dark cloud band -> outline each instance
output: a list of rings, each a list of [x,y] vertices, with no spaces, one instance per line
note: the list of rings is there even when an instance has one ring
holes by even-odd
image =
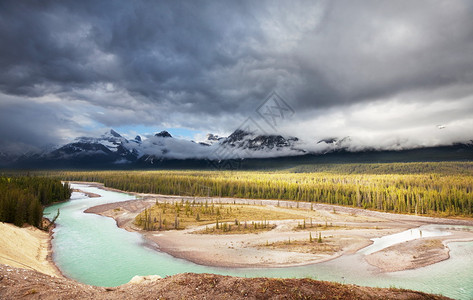
[[[305,124],[333,111],[347,113],[355,104],[368,105],[390,100],[396,110],[396,103],[419,103],[427,106],[441,100],[447,110],[450,103],[471,97],[473,80],[473,5],[467,1],[299,1],[290,3],[285,1],[160,1],[152,3],[145,1],[118,2],[114,1],[1,1],[0,6],[0,91],[4,109],[0,110],[3,144],[15,143],[15,136],[25,136],[20,145],[39,146],[42,142],[57,143],[66,135],[86,131],[94,123],[96,127],[136,124],[159,127],[165,124],[215,132],[228,132],[253,113],[271,91],[276,90],[287,96],[298,117],[296,123]],[[422,124],[441,122],[436,114],[422,116]],[[46,141],[35,129],[41,124],[49,132]],[[34,101],[39,97],[53,97],[62,103]],[[21,97],[21,103],[5,105],[12,96]],[[386,135],[391,133],[398,125],[387,123]],[[463,112],[473,112],[471,107],[465,105]],[[346,124],[347,129],[357,127],[356,123]],[[54,130],[59,121],[64,130]],[[31,111],[37,111],[37,117],[31,117]],[[288,128],[299,128],[292,123]]]

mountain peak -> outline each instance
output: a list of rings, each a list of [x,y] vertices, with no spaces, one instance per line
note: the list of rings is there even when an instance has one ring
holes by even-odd
[[[240,129],[237,129],[229,136],[228,137],[226,140],[227,143],[232,142],[241,141],[243,140],[248,136],[252,134],[250,133]]]
[[[264,150],[272,150],[279,151],[285,149],[293,150],[298,152],[303,150],[294,148],[295,143],[298,142],[298,138],[294,137],[285,138],[281,135],[269,134],[254,135],[256,134],[240,129],[237,129],[227,138],[223,140],[222,144],[240,148],[245,149],[249,149],[257,151]]]
[[[331,137],[329,138],[325,138],[318,141],[317,140],[317,144],[323,143],[330,144],[334,144],[340,139]]]
[[[116,130],[111,129],[110,132],[111,135],[118,138],[122,137],[120,134],[115,131]]]
[[[206,140],[211,141],[217,141],[221,139],[223,139],[223,138],[218,136],[218,135],[210,133],[209,132],[206,136]]]
[[[155,134],[156,137],[172,138],[172,135],[168,132],[164,130],[165,131],[158,132],[160,133]]]

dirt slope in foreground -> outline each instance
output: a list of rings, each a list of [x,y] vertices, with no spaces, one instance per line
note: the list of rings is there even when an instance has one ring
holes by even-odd
[[[406,290],[370,288],[304,279],[243,278],[208,274],[179,274],[152,282],[137,284],[128,284],[113,288],[106,288],[84,285],[69,279],[53,277],[34,271],[16,268],[0,264],[0,299],[120,299],[449,299],[444,297]]]
[[[49,233],[30,226],[23,228],[18,227],[11,224],[0,222],[0,264],[6,264],[17,267],[31,269],[39,271],[43,273],[55,276],[60,276],[60,273],[50,258],[50,238]]]

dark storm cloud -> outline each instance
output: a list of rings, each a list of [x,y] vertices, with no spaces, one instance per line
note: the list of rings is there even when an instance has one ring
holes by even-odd
[[[61,142],[68,142],[62,138],[68,134],[75,133],[80,131],[71,131],[70,128],[76,128],[80,125],[73,120],[73,114],[57,102],[33,102],[21,97],[0,95],[0,109],[1,113],[0,124],[0,130],[1,144],[0,151],[22,154],[33,151],[33,152],[46,150],[49,145]]]
[[[471,84],[473,77],[473,60],[469,53],[473,48],[473,20],[469,17],[473,11],[471,3],[458,1],[413,2],[399,1],[341,1],[334,4],[329,17],[325,20],[323,33],[315,35],[310,35],[302,42],[295,55],[298,60],[304,80],[300,89],[307,106],[313,105],[315,94],[319,105],[329,105],[377,99],[410,91],[443,87],[458,83]]]
[[[309,124],[325,115],[338,113],[346,117],[359,104],[392,103],[392,107],[420,103],[428,105],[440,100],[447,109],[449,102],[467,103],[473,92],[473,6],[470,1],[158,1],[1,1],[0,6],[0,90],[3,98],[13,96],[22,98],[21,109],[14,110],[15,118],[5,117],[9,110],[1,110],[2,123],[16,130],[30,131],[31,144],[37,145],[41,139],[33,138],[38,124],[52,129],[58,116],[64,116],[63,131],[53,130],[49,141],[56,142],[65,134],[86,130],[90,124],[113,126],[132,124],[183,127],[216,132],[230,131],[254,111],[264,98],[274,89],[286,96],[297,113],[297,119],[288,127],[298,131],[311,130],[298,128],[297,124]],[[438,122],[455,122],[457,114],[438,121],[442,103],[429,115],[424,115],[417,127],[433,126]],[[398,122],[387,124],[386,135],[404,121],[400,115]],[[35,101],[37,97],[60,99],[60,104]],[[357,116],[345,128],[356,128],[362,124]],[[30,118],[29,112],[35,110],[49,118]],[[471,112],[471,107],[461,105],[456,111]],[[461,116],[462,126],[472,120]],[[364,108],[364,113],[381,113]],[[343,129],[338,128],[335,133],[343,135]],[[2,124],[2,136],[7,134]],[[12,104],[12,109],[21,104]],[[326,131],[336,127],[320,129]]]

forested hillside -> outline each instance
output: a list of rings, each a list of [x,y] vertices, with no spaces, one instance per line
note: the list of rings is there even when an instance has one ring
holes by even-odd
[[[449,162],[447,163],[407,163],[385,164],[345,164],[319,165],[299,167],[289,171],[276,171],[270,172],[250,171],[109,171],[87,172],[60,172],[50,173],[50,176],[58,176],[64,180],[77,180],[103,182],[105,186],[127,191],[176,195],[236,197],[263,199],[279,199],[316,202],[352,206],[389,212],[439,216],[473,216],[473,163]]]
[[[0,177],[0,221],[14,224],[20,226],[26,223],[40,228],[43,215],[43,206],[56,202],[65,200],[70,198],[72,192],[68,183],[62,184],[60,180],[40,177],[20,176],[14,176],[10,177]]]

